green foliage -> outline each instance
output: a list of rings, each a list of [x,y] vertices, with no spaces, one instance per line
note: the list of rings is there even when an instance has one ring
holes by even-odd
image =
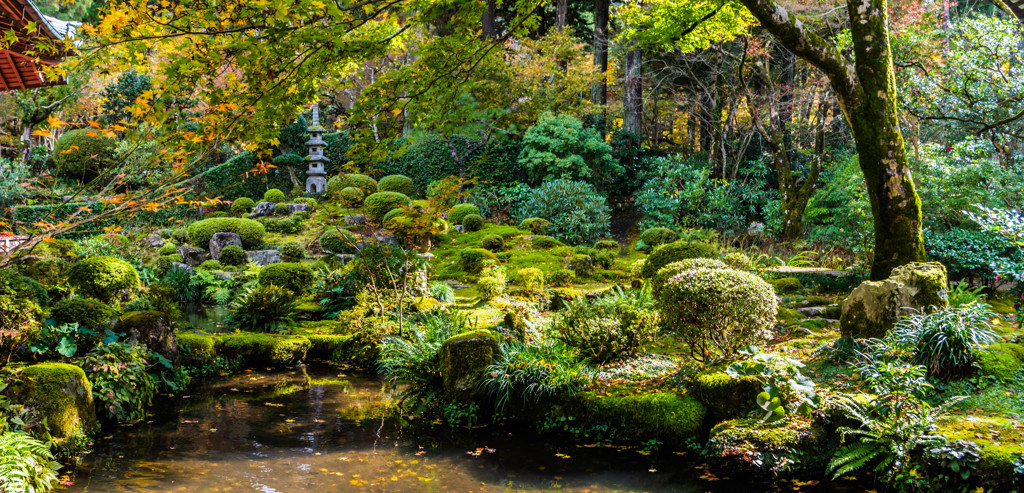
[[[473,232],[482,230],[484,226],[485,222],[483,217],[477,214],[470,214],[465,216],[462,220],[462,224],[466,232]]]
[[[950,280],[980,281],[994,283],[997,276],[996,268],[1005,273],[1007,269],[1024,271],[1024,257],[1005,238],[994,232],[988,231],[979,231],[963,228],[952,228],[940,233],[931,229],[925,230],[925,237],[927,252],[930,259],[941,263],[947,267]]]
[[[55,143],[50,165],[56,168],[61,175],[81,180],[88,181],[116,165],[117,161],[115,156],[116,140],[101,135],[98,131],[91,129],[76,129],[64,133]]]
[[[746,360],[732,364],[725,371],[730,377],[737,378],[755,376],[764,382],[763,391],[756,395],[756,403],[765,413],[762,417],[762,422],[769,423],[781,420],[788,414],[796,413],[809,418],[813,409],[820,407],[821,399],[815,391],[815,383],[799,370],[805,366],[798,361],[773,353],[765,353],[755,347],[740,349],[739,353],[748,356]]]
[[[267,266],[260,270],[259,277],[259,282],[264,285],[272,285],[282,287],[291,291],[297,294],[302,294],[307,293],[314,283],[315,279],[315,275],[310,267],[304,264],[298,263],[276,263]]]
[[[109,125],[122,124],[134,121],[134,118],[129,111],[139,97],[146,91],[151,89],[152,85],[150,77],[130,68],[119,75],[116,81],[104,87],[100,94],[101,98],[104,121]]]
[[[322,249],[337,254],[352,254],[356,253],[356,249],[357,239],[354,234],[342,229],[330,230],[321,235],[319,240]]]
[[[253,248],[261,244],[266,232],[265,226],[256,220],[241,218],[214,218],[197,221],[188,226],[189,243],[200,248],[207,248],[214,234],[221,232],[230,232],[238,234],[245,248]]]
[[[488,250],[480,248],[465,248],[459,252],[459,262],[462,269],[466,272],[476,274],[481,272],[487,262],[497,262],[497,258],[493,253]]]
[[[481,246],[485,249],[495,252],[505,250],[505,241],[501,236],[497,235],[489,235],[484,237],[481,241]]]
[[[114,342],[99,344],[79,360],[79,364],[87,374],[92,385],[94,398],[100,403],[100,407],[109,418],[119,421],[136,421],[146,418],[146,409],[156,392],[156,384],[152,376],[147,373],[149,352],[144,346]]]
[[[642,278],[650,279],[662,268],[671,263],[694,258],[704,258],[717,259],[718,255],[718,250],[715,246],[704,243],[694,242],[684,242],[680,241],[659,246],[649,256],[641,269],[640,274]]]
[[[363,195],[366,196],[372,195],[378,191],[378,185],[377,181],[367,175],[357,174],[344,174],[341,185],[341,189],[353,187],[363,191]]]
[[[841,159],[837,162],[824,167],[819,181],[824,185],[809,200],[805,214],[805,225],[808,239],[815,243],[844,244],[856,252],[871,250],[874,240],[873,221],[864,179],[857,156],[853,155]]]
[[[235,301],[231,303],[232,312],[229,319],[229,324],[241,330],[256,332],[276,332],[281,331],[288,327],[293,321],[298,305],[295,294],[289,289],[275,285],[257,284],[253,286],[245,288]]]
[[[608,181],[625,170],[611,156],[611,148],[594,129],[584,127],[581,121],[570,115],[543,113],[537,123],[528,129],[523,139],[523,148],[519,155],[519,162],[528,169],[536,183],[549,179],[584,180],[594,183]]]
[[[570,287],[576,280],[576,274],[574,271],[567,269],[560,269],[551,273],[549,277],[549,282],[552,286],[559,287]]]
[[[677,240],[679,236],[676,232],[670,229],[662,227],[653,227],[646,230],[641,233],[637,246],[637,250],[648,251],[663,244],[671,243]]]
[[[202,270],[214,271],[223,269],[223,264],[217,260],[210,259],[204,261],[200,264],[198,268]]]
[[[549,249],[562,246],[566,246],[554,238],[547,236],[535,236],[531,241],[531,246],[536,249]]]
[[[99,331],[109,326],[111,321],[116,315],[116,310],[105,303],[93,299],[77,297],[70,297],[59,301],[51,309],[50,316],[57,325],[77,323],[84,327]]]
[[[255,366],[265,366],[269,365],[279,367],[293,366],[303,361],[310,347],[311,343],[309,339],[303,336],[284,336],[259,333],[255,334],[237,333],[218,338],[216,342],[216,351],[226,359],[236,361]]]
[[[713,361],[732,357],[743,347],[763,343],[768,340],[774,327],[778,301],[771,286],[755,275],[745,272],[728,269],[702,268],[684,271],[669,280],[658,295],[666,328],[675,332],[681,340],[689,345],[691,356],[701,361]]]
[[[541,218],[531,217],[532,218],[527,218],[521,221],[518,228],[530,232],[537,235],[545,235],[550,229],[551,225],[550,221]]]
[[[124,295],[131,295],[140,285],[139,275],[135,268],[127,262],[113,257],[99,256],[84,259],[72,266],[68,272],[68,283],[80,294],[105,302],[111,302],[116,301]]]
[[[507,279],[504,268],[500,266],[492,264],[486,264],[483,268],[481,273],[477,281],[476,286],[482,300],[488,301],[498,297],[504,294],[507,283]]]
[[[280,202],[275,205],[274,210],[274,214],[283,216],[289,214],[289,209],[286,203]]]
[[[397,192],[410,197],[416,194],[416,187],[412,179],[403,175],[389,175],[382,178],[378,183],[378,191],[386,191]]]
[[[584,363],[577,361],[572,349],[556,341],[542,340],[532,344],[526,344],[518,341],[500,344],[500,356],[485,371],[485,377],[479,386],[496,400],[496,409],[500,411],[528,409],[535,405],[560,394],[576,394],[590,381],[590,376]]]
[[[654,294],[658,295],[663,288],[667,285],[670,279],[685,271],[700,269],[725,269],[729,267],[723,262],[717,259],[705,258],[691,258],[673,262],[660,269],[653,278],[650,283],[652,287]]]
[[[370,195],[364,200],[364,209],[367,215],[374,220],[381,221],[388,212],[411,204],[409,197],[401,193],[384,191],[385,192],[377,192]]]
[[[577,277],[581,277],[585,278],[589,277],[593,274],[594,266],[593,260],[589,255],[577,254],[571,256],[568,261],[569,270],[573,271]]]
[[[597,250],[601,250],[613,252],[617,252],[620,250],[620,246],[618,242],[614,240],[600,240],[594,244],[593,248]]]
[[[514,215],[519,218],[541,218],[551,223],[550,234],[561,241],[571,244],[590,244],[608,233],[610,225],[610,211],[605,197],[599,194],[593,186],[585,182],[558,179],[545,182],[533,190],[523,202],[516,205]]]
[[[287,262],[295,262],[300,261],[305,258],[306,250],[302,243],[298,241],[291,241],[284,244],[281,248],[282,255]]]
[[[618,358],[636,351],[644,344],[652,340],[658,329],[659,316],[655,306],[655,300],[649,288],[645,288],[628,292],[616,287],[610,293],[591,301],[582,297],[568,303],[564,310],[557,313],[551,324],[550,331],[562,342],[578,350],[587,358],[601,362]]]
[[[246,264],[248,260],[246,253],[243,248],[237,245],[228,245],[221,250],[220,256],[220,260],[224,265],[235,266],[241,266]]]
[[[442,303],[452,303],[456,300],[454,289],[449,284],[442,282],[435,282],[430,283],[428,286],[428,290],[432,298]]]
[[[158,250],[158,254],[162,256],[173,255],[177,253],[177,247],[172,243],[168,242],[161,246]]]
[[[400,174],[410,177],[417,185],[417,195],[424,195],[428,191],[430,183],[440,181],[451,176],[476,177],[480,182],[497,183],[525,182],[527,178],[526,168],[516,161],[522,145],[518,141],[492,139],[481,147],[479,142],[459,136],[450,137],[427,135],[411,143],[402,155],[394,156],[378,164],[379,169],[388,174]],[[465,154],[465,159],[461,166],[452,157],[453,148],[460,156]],[[459,222],[450,220],[454,225]]]
[[[481,210],[475,205],[471,204],[457,204],[450,209],[447,215],[447,220],[453,224],[462,224],[463,219],[467,216],[472,214],[479,215]]]
[[[973,371],[973,365],[977,359],[977,352],[996,341],[996,334],[988,321],[994,316],[988,305],[978,303],[926,313],[911,315],[900,320],[891,331],[887,332],[886,349],[895,353],[913,354],[912,361],[925,367],[929,376],[948,381],[953,378]]]
[[[348,206],[356,206],[364,201],[366,195],[364,191],[355,187],[347,187],[342,189],[337,193],[342,204]]]
[[[520,286],[528,293],[538,293],[544,290],[544,272],[537,268],[529,267],[518,270],[516,277],[516,283]]]
[[[722,257],[722,261],[729,267],[737,270],[750,271],[754,270],[754,265],[752,260],[745,254],[741,252],[730,252]]]
[[[342,179],[338,176],[331,176],[327,181],[325,193],[328,197],[335,197],[340,195],[343,188],[342,185]],[[357,188],[354,189],[359,193],[359,200],[361,200],[363,196],[362,191]]]
[[[0,435],[0,490],[12,493],[43,493],[54,489],[58,484],[57,470],[61,467],[59,463],[55,461],[48,444],[38,440],[26,433],[6,430],[6,425]]]
[[[284,193],[279,189],[273,188],[266,191],[263,196],[263,202],[272,202],[276,204],[282,203],[286,201],[286,197]]]

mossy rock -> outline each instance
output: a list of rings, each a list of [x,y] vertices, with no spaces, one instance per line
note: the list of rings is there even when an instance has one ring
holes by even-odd
[[[780,306],[777,310],[776,318],[780,321],[785,322],[792,322],[802,320],[805,318],[801,313],[795,310]]]
[[[310,346],[307,355],[307,359],[331,362],[338,362],[343,361],[350,356],[352,335],[326,334],[311,334],[306,336],[310,342]]]
[[[745,416],[749,412],[756,408],[756,395],[763,391],[763,383],[756,376],[745,376],[738,378],[734,378],[723,372],[709,372],[700,374],[693,378],[688,387],[689,392],[708,408],[709,417],[714,421]]]
[[[1015,477],[1013,462],[1019,459],[1024,453],[1024,430],[1018,427],[1020,421],[998,417],[964,416],[957,415],[940,419],[937,423],[938,428],[936,433],[944,436],[950,441],[961,439],[973,442],[980,446],[979,462],[971,477],[971,484],[989,488],[985,491],[1009,491]]]
[[[705,451],[714,466],[731,472],[771,477],[785,471],[821,468],[831,456],[832,449],[829,445],[829,438],[824,428],[808,419],[792,418],[767,425],[758,419],[735,419],[720,423],[711,429]]]
[[[93,433],[98,429],[91,385],[83,369],[75,365],[60,363],[41,363],[23,369],[12,389],[12,393],[19,404],[35,408],[46,421],[49,433],[58,441],[76,435]]]
[[[114,327],[115,332],[127,334],[131,341],[147,346],[149,350],[157,353],[173,361],[178,360],[178,346],[174,331],[167,317],[163,312],[155,311],[130,311],[121,315]]]
[[[982,373],[996,378],[1003,381],[1011,381],[1024,366],[1024,346],[1012,343],[998,343],[976,352],[977,361]]]
[[[841,318],[842,310],[842,304],[834,304],[826,307],[820,314],[822,318],[833,320],[838,320]]]
[[[767,282],[772,285],[777,293],[791,293],[800,291],[804,289],[804,287],[800,280],[792,277],[768,280]]]
[[[177,335],[177,343],[180,361],[183,366],[199,369],[208,366],[215,364],[217,354],[215,349],[216,339],[213,337],[200,334],[190,333],[181,333]]]
[[[926,308],[933,307],[949,307],[948,294],[948,280],[947,271],[944,265],[938,262],[918,262],[908,264],[895,268],[889,278],[906,286],[906,294],[909,298],[909,306]]]
[[[500,340],[498,335],[490,330],[478,329],[453,336],[445,341],[439,350],[441,374],[444,390],[449,399],[465,402],[471,401],[478,392],[477,382],[484,376],[484,372],[499,354],[500,350],[499,344]]]
[[[216,347],[218,354],[233,359],[240,359],[244,364],[252,366],[273,366],[282,367],[295,365],[305,360],[308,351],[311,344],[309,339],[304,336],[279,336],[264,334],[239,333],[220,337],[217,341]]]
[[[559,399],[564,413],[568,416],[576,417],[583,427],[606,426],[615,441],[625,443],[640,443],[656,438],[669,446],[682,444],[689,439],[695,439],[701,435],[707,411],[704,405],[696,399],[688,395],[681,396],[673,393],[654,393],[626,396],[604,396],[589,391],[570,396],[566,395]]]

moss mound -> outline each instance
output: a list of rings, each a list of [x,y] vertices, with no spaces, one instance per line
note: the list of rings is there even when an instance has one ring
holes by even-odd
[[[767,424],[755,419],[736,419],[719,423],[711,429],[706,449],[707,456],[712,458],[713,464],[722,469],[740,473],[767,476],[772,476],[788,470],[816,469],[825,465],[833,452],[828,445],[828,436],[824,429],[805,419],[794,419]]]
[[[709,244],[697,242],[674,242],[657,247],[646,260],[641,270],[640,274],[642,278],[649,279],[653,277],[661,268],[671,263],[686,259],[697,258],[718,258],[718,248]]]
[[[416,188],[412,179],[406,176],[397,174],[383,177],[378,183],[378,191],[384,191],[397,192],[407,196],[411,196],[415,194]]]
[[[771,284],[777,293],[792,293],[800,291],[804,289],[802,282],[799,279],[791,277],[787,277],[785,278],[773,279],[766,281]]]
[[[259,221],[241,218],[213,218],[193,222],[188,228],[188,237],[191,244],[204,249],[208,247],[213,235],[219,232],[230,232],[238,234],[245,248],[250,249],[254,248],[261,244],[266,232],[265,227]]]
[[[639,443],[652,439],[657,439],[667,444],[680,444],[700,436],[706,413],[705,407],[693,397],[666,393],[656,393],[619,397],[597,395],[591,391],[570,396],[563,396],[563,406],[567,415],[579,418],[583,426],[606,426],[613,434],[613,439],[620,442]]]
[[[397,209],[401,207],[410,205],[411,199],[406,195],[401,193],[385,191],[386,192],[378,192],[368,196],[364,201],[364,209],[367,215],[380,222],[386,214],[392,210]]]
[[[364,196],[372,194],[378,191],[378,184],[376,180],[364,174],[345,174],[343,177],[340,188],[342,189],[350,187],[356,188],[362,190]]]
[[[473,214],[479,215],[480,211],[478,207],[472,204],[457,204],[448,211],[447,218],[448,222],[452,224],[462,224],[463,219],[467,216]]]
[[[688,388],[692,395],[707,407],[711,418],[716,421],[744,416],[750,411],[756,408],[755,396],[762,391],[763,384],[756,376],[748,376],[734,378],[722,372],[708,372],[700,374],[693,378]]]
[[[192,333],[179,333],[177,336],[177,344],[181,362],[185,367],[201,368],[215,364],[217,354],[215,348],[216,339],[212,336],[208,336]]]
[[[61,439],[80,434],[88,434],[97,430],[96,414],[92,394],[92,387],[82,368],[74,365],[61,363],[42,363],[24,368],[12,392],[22,404],[36,408],[45,419],[49,432],[54,438]]]
[[[298,364],[304,360],[311,344],[309,339],[304,336],[278,336],[266,334],[251,334],[241,333],[219,337],[216,344],[217,353],[228,358],[241,360],[246,365],[267,365],[283,367]]]
[[[50,160],[51,167],[56,167],[61,175],[78,179],[91,179],[116,164],[116,140],[105,137],[94,130],[88,129],[76,129],[64,133],[56,142]]]
[[[68,272],[68,282],[80,294],[108,303],[116,300],[125,292],[131,292],[139,288],[140,280],[136,269],[129,263],[116,258],[103,256],[97,256],[84,259],[72,266]]]
[[[312,287],[315,280],[315,276],[311,268],[307,265],[299,263],[274,263],[262,269],[259,274],[259,283],[266,285],[276,285],[290,290],[298,294],[306,293]]]

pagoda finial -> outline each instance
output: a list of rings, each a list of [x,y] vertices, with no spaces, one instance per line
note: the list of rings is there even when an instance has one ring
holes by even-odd
[[[320,125],[319,120],[319,103],[314,103],[312,107],[312,127],[317,127]]]

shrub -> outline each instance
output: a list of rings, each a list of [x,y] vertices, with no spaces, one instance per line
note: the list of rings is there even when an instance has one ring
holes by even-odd
[[[467,216],[473,214],[480,215],[480,210],[476,205],[470,204],[459,204],[452,207],[447,214],[447,221],[452,224],[462,224],[463,219]]]
[[[532,233],[541,235],[545,234],[549,231],[551,224],[549,220],[533,217],[522,220],[519,225],[519,229],[532,232]]]
[[[57,326],[65,324],[76,323],[93,330],[101,331],[118,314],[115,309],[104,303],[93,299],[77,297],[71,297],[59,301],[51,309],[50,316]]]
[[[274,208],[274,214],[284,216],[289,214],[289,209],[286,203],[282,202],[276,204]]]
[[[382,224],[387,225],[390,220],[402,214],[404,211],[404,209],[394,209],[385,214],[381,220]]]
[[[929,376],[945,380],[971,373],[978,358],[976,353],[996,341],[996,334],[988,321],[994,316],[987,304],[975,303],[954,308],[949,308],[929,313],[917,314],[902,318],[886,336],[896,342],[894,347],[913,354],[913,362],[924,366]]]
[[[49,443],[42,442],[23,432],[4,430],[0,434],[0,488],[7,492],[23,492],[30,493],[50,491],[58,485],[58,479],[57,470],[62,466],[54,460]]]
[[[430,292],[430,296],[441,303],[453,303],[456,298],[454,290],[450,285],[444,282],[433,282],[428,285],[428,291]]]
[[[728,269],[699,268],[684,271],[669,279],[658,295],[666,327],[674,330],[681,340],[689,345],[691,354],[696,360],[705,361],[731,357],[742,347],[766,342],[774,325],[778,302],[773,289],[760,278],[750,273]]]
[[[286,197],[283,191],[279,189],[274,188],[268,190],[264,193],[263,200],[265,202],[272,202],[276,204],[282,203],[286,201]]]
[[[141,285],[137,270],[129,263],[114,257],[98,256],[84,259],[72,266],[68,272],[68,283],[80,294],[105,302],[113,302],[124,293],[136,290]]]
[[[487,261],[496,262],[497,258],[491,251],[480,248],[465,248],[460,251],[460,256],[459,260],[461,269],[466,272],[475,274],[480,273]]]
[[[158,249],[158,255],[173,255],[177,253],[177,248],[173,243],[166,243]]]
[[[486,235],[481,241],[481,246],[486,249],[492,251],[499,251],[504,250],[505,246],[504,240],[501,236],[497,235]]]
[[[236,266],[244,265],[248,263],[248,258],[245,251],[239,245],[229,245],[221,250],[220,261],[223,265]]]
[[[318,202],[315,198],[309,197],[300,196],[293,199],[291,203],[307,205],[308,209],[307,211],[298,211],[294,214],[308,214],[311,212],[315,211],[318,206]]]
[[[66,132],[57,139],[50,160],[51,167],[57,167],[60,175],[83,180],[88,180],[116,165],[116,140],[100,135],[97,131],[89,129],[76,129]]]
[[[610,269],[613,267],[617,254],[609,250],[602,250],[590,255],[595,266],[605,269]]]
[[[267,230],[259,221],[242,218],[216,218],[197,221],[188,226],[188,243],[201,248],[208,248],[210,241],[215,233],[222,232],[230,232],[238,234],[245,248],[253,248],[261,244]]]
[[[378,191],[378,185],[377,181],[367,175],[359,174],[344,174],[341,186],[342,189],[352,187],[362,190],[364,196],[371,195]]]
[[[287,234],[298,234],[304,229],[303,216],[304,213],[298,212],[286,217],[260,217],[256,221],[265,227],[265,231]]]
[[[646,230],[639,236],[642,243],[637,245],[637,249],[643,251],[648,251],[660,245],[673,242],[677,240],[679,236],[676,232],[670,229],[661,227],[654,227]]]
[[[411,196],[415,194],[416,188],[412,179],[403,175],[389,175],[382,178],[378,183],[378,191],[386,191],[397,192],[407,196]]]
[[[321,235],[319,240],[322,249],[337,254],[353,254],[357,252],[356,246],[357,240],[356,236],[348,231],[342,229],[338,229],[325,232]]]
[[[339,197],[343,205],[354,207],[361,203],[366,195],[363,190],[355,187],[347,187],[340,190]]]
[[[404,206],[410,205],[411,201],[408,196],[397,192],[378,192],[366,197],[364,203],[364,207],[366,214],[377,221],[381,221],[385,214],[394,209]]]
[[[143,346],[115,342],[98,344],[78,362],[88,376],[93,388],[93,395],[106,415],[118,421],[132,421],[141,420],[146,417],[146,410],[156,392],[156,383],[151,375],[147,372],[149,351]]]
[[[607,234],[610,224],[610,211],[605,197],[597,192],[593,185],[583,182],[564,180],[559,179],[545,182],[531,191],[525,199],[515,206],[515,216],[526,218],[530,217],[543,218],[551,223],[550,234],[561,241],[571,244],[588,244]]]
[[[474,232],[483,229],[484,225],[484,221],[483,217],[477,214],[469,214],[462,219],[462,224],[466,232]]]
[[[527,293],[537,293],[542,291],[544,287],[544,272],[537,268],[530,267],[521,269],[517,272],[516,279],[516,283],[522,287]]]
[[[723,262],[731,268],[739,270],[750,271],[754,269],[753,261],[746,254],[739,252],[732,252],[725,255],[722,259]]]
[[[557,313],[551,325],[552,333],[562,342],[579,350],[583,355],[596,361],[606,361],[635,351],[647,342],[651,341],[658,329],[658,313],[655,307],[655,300],[648,289],[644,289],[626,292],[616,287],[611,293],[591,301],[581,297],[568,303],[564,311]]]
[[[670,263],[691,258],[718,258],[718,252],[716,247],[704,243],[692,242],[674,242],[657,247],[646,260],[645,264],[641,270],[641,277],[648,279],[654,276],[661,268]]]
[[[325,195],[332,197],[340,194],[341,190],[343,189],[342,184],[342,179],[338,176],[331,176],[327,181],[325,189]]]
[[[576,277],[590,277],[593,273],[594,266],[592,258],[589,255],[578,254],[571,256],[568,262],[568,266],[576,275]]]
[[[717,259],[703,258],[692,258],[671,263],[660,269],[650,282],[656,296],[670,279],[685,271],[700,269],[725,269],[729,267],[723,262]]]
[[[616,252],[620,250],[620,246],[618,242],[614,240],[602,240],[595,243],[593,248],[597,250],[615,251]]]
[[[535,236],[531,241],[531,245],[536,249],[548,249],[557,247],[565,245],[554,238],[547,236]]]
[[[533,178],[537,181],[553,178],[596,182],[608,180],[624,171],[611,155],[611,146],[604,141],[596,130],[585,127],[580,120],[570,115],[562,114],[543,113],[536,124],[529,128],[523,138],[523,147],[518,159],[521,164],[528,168]]]
[[[161,272],[165,272],[172,268],[173,263],[183,263],[184,261],[182,255],[176,253],[169,255],[162,255],[158,256],[155,263],[155,267],[157,271]]]
[[[569,287],[576,281],[576,274],[574,271],[566,269],[561,269],[551,273],[549,276],[549,282],[552,286],[559,287]]]
[[[313,285],[315,280],[315,276],[312,270],[309,266],[298,263],[276,263],[265,267],[259,271],[259,282],[264,285],[273,285],[282,287],[290,290],[298,294],[305,294]]]
[[[281,286],[275,285],[258,284],[252,287],[246,288],[243,292],[231,305],[232,312],[227,322],[233,326],[241,330],[256,332],[269,332],[282,330],[292,323],[298,306],[298,302],[293,291]],[[273,264],[269,267],[283,264]]]
[[[300,241],[291,241],[284,244],[281,249],[282,254],[285,259],[290,262],[293,262],[301,260],[305,257],[306,250]]]
[[[504,294],[507,283],[507,277],[503,267],[493,264],[486,264],[483,268],[480,276],[477,281],[477,290],[482,301],[488,301],[498,297]]]
[[[187,228],[182,227],[172,230],[171,237],[175,243],[179,244],[183,244],[188,243],[189,237]]]
[[[223,269],[223,264],[218,260],[209,259],[205,261],[200,264],[199,269],[206,270],[219,270]]]

